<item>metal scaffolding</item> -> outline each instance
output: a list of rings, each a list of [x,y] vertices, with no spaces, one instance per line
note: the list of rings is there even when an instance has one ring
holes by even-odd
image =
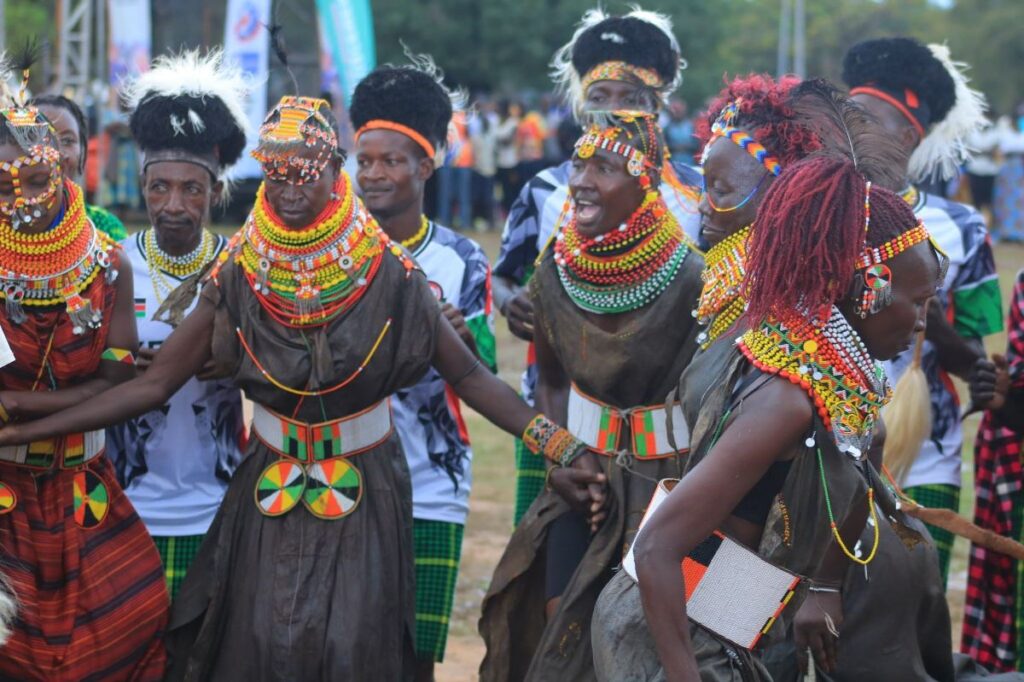
[[[58,71],[57,76],[60,89],[71,89],[77,92],[83,92],[88,86],[92,73],[91,69],[94,50],[93,40],[94,0],[60,0],[58,10],[58,19],[60,30]],[[105,4],[106,0],[98,0],[98,4]]]

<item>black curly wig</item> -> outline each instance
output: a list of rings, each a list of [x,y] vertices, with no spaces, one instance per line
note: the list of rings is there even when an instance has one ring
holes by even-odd
[[[598,65],[610,61],[624,61],[635,66],[655,71],[666,85],[673,82],[679,71],[679,56],[665,32],[650,23],[635,17],[607,17],[582,33],[572,49],[571,61],[574,68],[581,77]]]
[[[130,118],[130,129],[139,147],[146,153],[168,149],[178,149],[201,156],[209,155],[215,149],[221,169],[233,165],[240,157],[246,142],[245,132],[236,125],[235,121],[224,102],[216,97],[150,95],[142,99]]]
[[[372,120],[384,120],[400,124],[416,131],[433,144],[435,148],[444,146],[453,112],[453,108],[449,94],[431,75],[412,66],[383,66],[377,68],[365,77],[355,88],[349,109],[350,118],[354,129],[359,130]]]
[[[909,37],[893,37],[865,41],[852,46],[844,58],[842,78],[851,90],[860,87],[873,87],[883,91],[898,99],[910,109],[924,128],[943,120],[954,106],[956,99],[955,84],[950,74],[929,48]],[[905,101],[908,89],[917,101]]]

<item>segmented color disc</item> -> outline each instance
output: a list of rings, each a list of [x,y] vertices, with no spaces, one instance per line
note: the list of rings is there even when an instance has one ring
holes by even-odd
[[[262,513],[269,516],[281,516],[295,507],[302,495],[307,482],[306,476],[301,464],[293,461],[282,459],[266,467],[258,480],[255,491],[256,501]]]
[[[309,481],[303,496],[303,501],[308,510],[315,516],[325,519],[339,519],[351,513],[359,504],[362,494],[362,478],[357,468],[345,459],[337,458],[320,462],[316,462],[308,466]]]
[[[873,290],[878,290],[890,285],[892,278],[892,274],[890,269],[885,264],[876,264],[867,269],[864,276],[866,285]]]
[[[13,489],[8,485],[6,483],[0,482],[0,515],[5,514],[13,510],[17,503],[17,496]]]
[[[108,512],[110,500],[108,490],[100,477],[88,470],[83,470],[76,473],[73,480],[73,495],[74,517],[76,522],[80,527],[88,529],[97,527],[105,518]]]

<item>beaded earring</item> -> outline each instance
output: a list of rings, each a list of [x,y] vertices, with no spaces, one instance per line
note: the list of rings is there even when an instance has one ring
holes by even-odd
[[[892,239],[876,247],[865,246],[856,266],[858,271],[854,277],[851,295],[856,302],[856,314],[862,319],[880,312],[892,303],[892,293],[893,275],[891,269],[884,263],[916,245],[931,238],[923,223],[919,221],[914,227]],[[866,188],[864,209],[865,217],[865,241],[870,224],[870,204],[871,182],[866,182]]]

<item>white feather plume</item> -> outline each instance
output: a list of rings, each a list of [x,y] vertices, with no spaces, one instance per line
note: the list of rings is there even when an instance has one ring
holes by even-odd
[[[249,124],[244,105],[245,97],[255,84],[252,78],[246,74],[235,64],[225,62],[222,50],[212,50],[203,55],[197,50],[188,50],[176,55],[164,55],[155,59],[150,70],[122,84],[121,91],[122,100],[133,111],[145,97],[152,95],[174,97],[186,95],[200,98],[217,97],[224,103],[236,125],[249,136]],[[192,118],[193,128],[196,122]]]
[[[643,9],[636,5],[631,5],[631,11],[625,16],[636,18],[646,22],[656,27],[663,32],[670,42],[671,47],[678,59],[678,65],[675,79],[664,87],[662,96],[666,98],[682,84],[683,76],[682,72],[687,68],[688,64],[681,54],[681,48],[675,35],[672,21],[670,17],[664,14]]]
[[[193,109],[188,109],[188,116],[194,132],[196,133],[200,133],[204,131],[206,127],[201,115]]]
[[[572,63],[572,57],[573,49],[582,34],[608,17],[604,10],[599,7],[587,11],[581,19],[570,40],[556,51],[550,63],[550,76],[556,87],[557,92],[563,96],[569,104],[578,118],[582,112],[582,106],[584,99],[581,74],[577,73]]]
[[[955,85],[955,103],[944,119],[935,124],[910,157],[908,171],[911,180],[917,182],[925,181],[935,178],[945,180],[954,176],[960,164],[967,159],[972,151],[967,138],[974,132],[982,129],[988,124],[985,114],[988,108],[984,95],[968,87],[968,79],[965,74],[966,64],[952,60],[948,46],[939,44],[928,44],[929,49],[951,76]]]
[[[585,74],[577,73],[572,63],[572,55],[574,47],[582,34],[610,16],[599,7],[587,11],[583,16],[571,39],[556,51],[550,63],[550,75],[556,87],[556,91],[563,96],[570,105],[577,118],[581,118],[585,97],[582,85],[582,78]],[[678,59],[676,75],[672,82],[658,89],[663,102],[682,84],[682,72],[688,65],[682,57],[678,41],[674,34],[671,18],[661,13],[643,9],[636,5],[631,5],[629,13],[624,16],[648,23],[664,33]],[[612,31],[600,37],[611,42],[621,43],[623,39]]]

